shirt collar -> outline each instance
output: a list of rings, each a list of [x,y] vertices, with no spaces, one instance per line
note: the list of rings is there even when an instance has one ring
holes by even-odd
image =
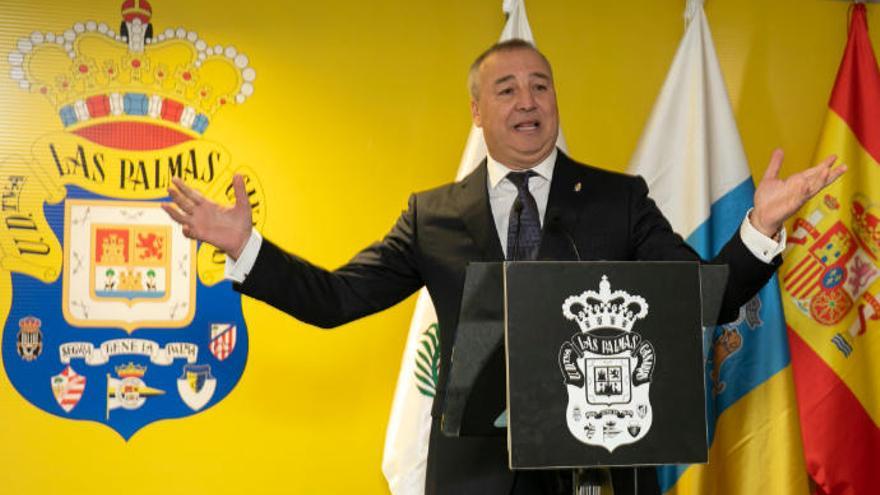
[[[487,157],[487,168],[489,184],[492,189],[496,188],[501,181],[509,173],[514,170],[497,161],[489,155]],[[554,170],[555,164],[558,154],[558,149],[554,147],[551,153],[541,162],[535,166],[529,169],[546,180],[550,182]]]

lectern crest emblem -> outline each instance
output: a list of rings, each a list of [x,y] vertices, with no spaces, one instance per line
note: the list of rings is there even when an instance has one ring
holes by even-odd
[[[583,443],[603,447],[612,453],[619,446],[637,442],[647,434],[652,424],[652,409],[649,397],[650,385],[656,360],[654,346],[631,328],[636,321],[647,316],[649,307],[644,298],[619,290],[612,291],[607,277],[603,274],[598,293],[591,290],[567,298],[562,305],[562,315],[578,324],[580,330],[561,346],[559,353],[559,364],[569,394],[565,420],[572,435]]]

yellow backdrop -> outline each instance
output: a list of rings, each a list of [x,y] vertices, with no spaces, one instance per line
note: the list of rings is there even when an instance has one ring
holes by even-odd
[[[279,244],[329,268],[345,262],[359,248],[383,235],[404,206],[409,192],[444,183],[454,176],[470,123],[464,72],[475,55],[496,40],[503,24],[500,0],[426,2],[405,0],[309,1],[153,0],[153,24],[158,32],[178,25],[195,31],[210,43],[233,45],[246,54],[257,73],[255,94],[243,105],[222,111],[204,137],[225,144],[236,163],[254,168],[266,192],[267,210],[264,233]],[[244,376],[232,393],[215,407],[189,418],[152,423],[127,442],[107,427],[50,416],[23,400],[0,372],[0,493],[57,493],[387,493],[380,466],[386,420],[413,303],[412,298],[392,309],[329,333],[310,327],[255,301],[243,304],[250,331],[250,352]],[[625,169],[683,31],[683,1],[634,0],[629,2],[541,0],[526,5],[535,38],[554,65],[563,129],[574,158],[619,171]],[[773,146],[782,146],[787,152],[784,174],[803,168],[811,158],[845,40],[848,3],[823,0],[709,0],[706,9],[749,161],[757,178],[762,174]],[[20,91],[11,78],[7,55],[17,40],[36,30],[61,32],[77,21],[96,20],[118,27],[120,0],[0,0],[0,160],[13,155],[29,156],[31,144],[49,129],[60,127],[53,109],[38,95]],[[8,275],[0,284],[0,321],[9,309]],[[869,18],[876,26],[880,10],[869,7]]]

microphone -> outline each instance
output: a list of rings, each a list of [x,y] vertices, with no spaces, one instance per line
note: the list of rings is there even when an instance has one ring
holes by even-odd
[[[509,260],[518,259],[519,239],[519,232],[521,224],[521,214],[524,206],[518,195],[517,195],[512,206],[512,210],[516,216],[516,230],[513,235],[514,236],[513,251],[512,253],[507,253],[507,259]]]
[[[556,230],[564,236],[575,255],[577,261],[583,261],[573,237],[565,227],[562,221],[560,213],[554,213],[548,220],[546,228]]]

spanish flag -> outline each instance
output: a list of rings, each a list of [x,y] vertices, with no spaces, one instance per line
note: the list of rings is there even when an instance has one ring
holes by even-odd
[[[850,168],[846,174],[804,206],[794,218],[785,261],[780,274],[807,468],[819,495],[876,493],[880,488],[880,427],[880,240],[880,74],[868,34],[865,6],[857,3],[853,8],[846,48],[829,103],[829,108],[816,152],[817,158],[835,154]]]

